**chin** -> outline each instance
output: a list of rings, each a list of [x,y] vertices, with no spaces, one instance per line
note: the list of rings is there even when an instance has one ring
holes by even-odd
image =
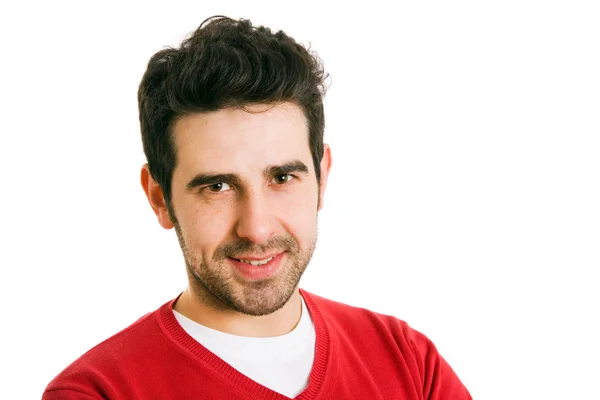
[[[269,315],[284,307],[293,295],[295,287],[291,287],[276,281],[266,281],[254,282],[245,285],[239,290],[237,294],[230,297],[227,303],[235,310],[246,315],[259,316]]]

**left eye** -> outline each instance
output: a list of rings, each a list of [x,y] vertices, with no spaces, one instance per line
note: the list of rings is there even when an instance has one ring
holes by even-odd
[[[293,178],[293,176],[289,174],[282,174],[284,175],[279,175],[274,177],[274,182],[277,184],[284,184],[292,180]]]

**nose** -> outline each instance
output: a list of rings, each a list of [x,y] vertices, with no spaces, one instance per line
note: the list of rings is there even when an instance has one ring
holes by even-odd
[[[236,229],[238,237],[243,238],[257,244],[263,244],[269,241],[275,231],[276,219],[267,197],[260,193],[255,192],[253,193],[248,193],[244,196],[240,210],[240,214]]]

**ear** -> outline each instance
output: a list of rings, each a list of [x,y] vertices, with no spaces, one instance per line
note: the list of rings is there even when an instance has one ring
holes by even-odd
[[[160,186],[152,177],[148,168],[148,164],[143,164],[141,171],[141,182],[143,189],[154,212],[158,218],[159,223],[163,228],[168,229],[173,228],[173,224],[169,215],[165,200],[164,199],[163,192]]]
[[[324,150],[322,159],[320,163],[320,177],[319,198],[318,211],[322,210],[324,203],[324,195],[326,186],[332,163],[331,150],[330,146],[328,144],[324,144]]]

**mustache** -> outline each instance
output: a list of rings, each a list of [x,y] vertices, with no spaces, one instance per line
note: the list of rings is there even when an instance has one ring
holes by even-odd
[[[298,251],[299,247],[296,241],[293,237],[290,236],[286,237],[275,237],[265,244],[258,245],[249,241],[244,241],[240,242],[224,244],[216,249],[213,255],[213,261],[217,261],[225,259],[229,257],[236,258],[237,255],[250,253],[257,254],[261,254],[276,251]]]

